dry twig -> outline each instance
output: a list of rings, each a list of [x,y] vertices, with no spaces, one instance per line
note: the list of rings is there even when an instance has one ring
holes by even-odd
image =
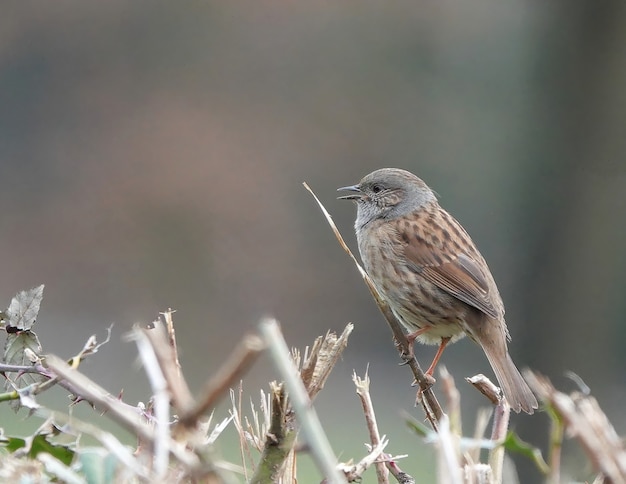
[[[168,446],[171,439],[170,430],[170,396],[166,379],[163,372],[156,355],[155,349],[148,338],[145,333],[135,328],[131,336],[136,342],[139,354],[151,385],[153,399],[155,435],[154,444],[154,467],[155,477],[158,481],[164,479],[169,465],[169,450]]]
[[[180,370],[180,364],[178,360],[177,348],[175,346],[175,337],[173,334],[173,328],[172,315],[171,311],[163,313],[166,324],[165,328],[162,321],[158,320],[154,321],[151,328],[141,330],[145,337],[149,340],[159,364],[164,374],[171,399],[171,402],[176,412],[181,413],[192,408],[194,404],[194,400],[186,381]]]
[[[489,464],[491,468],[493,482],[498,483],[502,481],[502,474],[504,462],[505,451],[504,446],[499,444],[505,440],[508,429],[510,418],[510,406],[502,394],[499,388],[488,378],[484,374],[479,374],[465,379],[492,403],[495,405],[491,438],[491,440],[497,443],[489,452]]]
[[[354,371],[353,376],[353,381],[356,387],[356,392],[361,401],[370,437],[371,446],[375,449],[379,447],[381,443],[381,439],[371,398],[369,391],[369,376],[367,372],[363,378],[358,377]],[[383,461],[376,462],[376,471],[379,484],[389,484],[388,471]],[[383,452],[384,446],[380,449],[379,454]]]
[[[384,468],[384,463],[381,459],[384,449],[388,445],[388,441],[384,436],[381,441],[376,446],[372,447],[370,445],[370,453],[362,459],[356,464],[344,464],[342,463],[338,465],[338,469],[344,474],[348,482],[361,482],[363,473],[373,464],[382,464]]]

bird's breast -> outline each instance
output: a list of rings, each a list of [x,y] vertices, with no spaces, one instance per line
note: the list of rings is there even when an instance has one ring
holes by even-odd
[[[366,270],[370,277],[377,280],[385,276],[390,277],[392,271],[396,277],[400,277],[401,265],[406,265],[403,259],[402,252],[402,245],[393,226],[383,221],[374,221],[357,231],[357,239],[360,254]]]
[[[378,223],[357,234],[359,249],[365,269],[379,292],[385,299],[402,324],[411,332],[429,325],[433,328],[418,339],[424,343],[437,344],[444,337],[451,337],[455,340],[463,336],[461,325],[466,307],[454,298],[426,280],[415,271],[415,267],[408,264],[403,254],[404,244],[392,224]]]

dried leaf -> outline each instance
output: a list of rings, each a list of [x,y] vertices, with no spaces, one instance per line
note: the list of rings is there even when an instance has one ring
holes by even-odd
[[[4,313],[4,318],[9,328],[14,328],[18,330],[29,330],[35,322],[38,314],[43,296],[44,285],[43,284],[35,288],[25,291],[20,292],[12,299],[8,308]]]
[[[38,356],[41,355],[42,349],[41,345],[37,336],[33,331],[24,331],[13,334],[8,334],[6,340],[4,350],[4,363],[11,365],[31,365],[31,359],[33,354]],[[23,374],[22,379],[32,376],[32,374]]]
[[[42,349],[37,336],[34,332],[26,330],[21,332],[9,334],[7,336],[4,349],[4,363],[11,365],[28,366],[32,365],[31,359],[36,355],[41,355]],[[32,384],[44,381],[45,377],[37,373],[18,373],[14,380],[5,374],[5,389],[10,390],[18,389],[27,387]],[[20,400],[12,400],[11,405],[17,412],[20,404]]]

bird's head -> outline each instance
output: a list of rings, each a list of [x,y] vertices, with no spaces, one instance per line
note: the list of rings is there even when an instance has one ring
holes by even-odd
[[[377,219],[392,219],[403,216],[436,201],[436,197],[434,193],[420,178],[405,170],[393,168],[382,168],[367,175],[356,185],[342,187],[337,190],[351,192],[350,194],[338,197],[338,199],[355,201],[357,205],[357,219],[355,225],[357,229],[362,228],[370,222]]]

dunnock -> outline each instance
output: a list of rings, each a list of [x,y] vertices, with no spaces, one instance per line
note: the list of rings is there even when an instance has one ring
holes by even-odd
[[[537,405],[536,399],[508,354],[507,342],[510,338],[504,318],[504,306],[493,277],[485,261],[463,227],[439,205],[434,192],[419,178],[406,170],[385,168],[369,173],[357,185],[340,188],[355,193],[338,198],[357,201],[357,215],[355,226],[359,249],[365,268],[378,290],[387,301],[394,313],[409,333],[407,337],[412,344],[416,339],[425,344],[440,344],[433,362],[426,373],[431,376],[446,345],[467,335],[483,348],[507,400],[514,411],[532,414]]]

